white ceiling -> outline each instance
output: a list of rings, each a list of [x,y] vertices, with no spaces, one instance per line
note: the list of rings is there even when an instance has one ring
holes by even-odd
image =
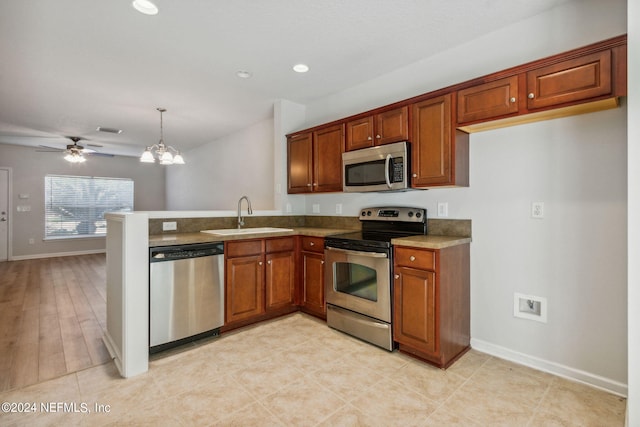
[[[56,136],[81,136],[103,145],[102,152],[136,156],[159,139],[159,114],[155,107],[164,107],[164,141],[184,151],[209,142],[272,116],[273,101],[281,98],[304,104],[347,88],[569,1],[565,0],[155,0],[161,12],[155,16],[146,16],[133,9],[130,0],[0,0],[0,142],[18,144],[64,147],[68,142]],[[290,67],[302,61],[312,68],[307,74],[296,74]],[[123,129],[123,134],[117,135],[95,131],[98,126]],[[253,75],[249,80],[236,77],[237,70],[249,70]]]

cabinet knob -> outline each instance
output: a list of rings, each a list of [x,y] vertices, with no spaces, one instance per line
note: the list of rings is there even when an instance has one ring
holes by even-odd
[[[417,178],[417,174],[415,172],[414,174],[413,172],[412,177]]]
[[[315,188],[318,184],[317,183],[313,183],[313,185]]]
[[[534,93],[529,93],[528,96],[529,99],[533,99],[535,97]]]
[[[268,260],[267,263],[269,265],[271,265],[272,261],[270,260]]]
[[[321,265],[324,265],[325,263],[325,262],[323,259],[321,262]]]
[[[371,141],[369,140],[372,140],[372,138],[373,137],[369,136],[368,135],[367,140]]]
[[[377,134],[379,135],[376,135],[377,140],[378,139],[381,139],[381,135]]]
[[[314,242],[310,242],[310,246],[314,246],[316,244]]]
[[[415,256],[410,256],[410,261],[415,261],[416,257],[415,259]]]
[[[511,97],[510,100],[511,103],[515,103],[516,102],[516,98],[515,97]]]
[[[309,183],[308,182],[307,187],[311,187],[312,185],[313,184]]]
[[[259,260],[258,265],[262,266],[264,264],[262,263],[264,262],[260,261]]]
[[[399,279],[400,277],[400,275],[399,274],[395,274],[394,277],[395,279]]]

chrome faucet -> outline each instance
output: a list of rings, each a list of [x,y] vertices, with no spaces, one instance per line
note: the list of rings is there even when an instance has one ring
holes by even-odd
[[[244,198],[247,202],[247,213],[248,215],[252,215],[252,210],[251,203],[247,195],[240,197],[238,204],[238,215],[237,219],[238,223],[237,228],[239,229],[245,224],[243,219],[241,215],[241,207],[242,201]]]

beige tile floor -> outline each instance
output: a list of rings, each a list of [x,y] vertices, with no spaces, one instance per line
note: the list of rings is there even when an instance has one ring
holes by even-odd
[[[89,426],[110,425],[190,426],[195,425],[230,426],[548,426],[623,426],[626,401],[620,397],[474,351],[469,352],[446,371],[437,369],[396,352],[390,353],[333,330],[317,319],[299,313],[155,356],[147,373],[128,379],[119,378],[114,365],[109,363],[27,387],[0,394],[0,402],[24,403],[35,402],[37,413],[0,413],[0,425],[85,425]],[[41,403],[61,411],[42,413]],[[57,403],[67,403],[67,411]]]

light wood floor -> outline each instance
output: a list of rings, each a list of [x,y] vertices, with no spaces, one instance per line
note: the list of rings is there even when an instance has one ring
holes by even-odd
[[[105,363],[110,357],[101,339],[106,327],[106,303],[105,254],[95,254],[19,261],[0,262],[0,391],[12,389],[35,383]]]

